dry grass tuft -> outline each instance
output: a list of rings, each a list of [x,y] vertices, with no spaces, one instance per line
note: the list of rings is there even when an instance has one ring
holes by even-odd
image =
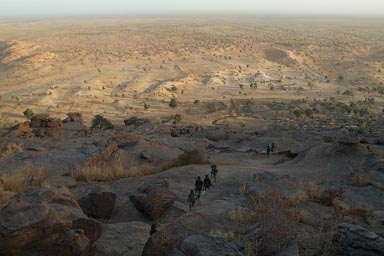
[[[352,173],[352,185],[357,186],[367,186],[369,181],[369,176],[365,171],[361,170],[357,170]]]
[[[189,151],[185,151],[178,159],[172,162],[166,163],[160,165],[160,171],[164,171],[174,167],[190,165],[195,164],[210,164],[208,163],[210,162],[205,159],[203,151],[198,149],[196,149]]]
[[[103,182],[121,179],[123,178],[132,177],[146,176],[155,173],[152,167],[148,165],[138,165],[134,163],[131,163],[131,166],[127,168],[125,166],[125,162],[122,158],[118,153],[116,156],[112,158],[110,162],[101,162],[90,165],[83,168],[79,170],[74,170],[71,174],[77,181],[84,182]]]
[[[41,187],[43,182],[47,178],[49,173],[47,169],[41,168],[37,168],[33,169],[29,168],[25,168],[20,170],[16,173],[11,175],[5,175],[1,177],[5,191],[20,192],[24,192],[32,189]]]
[[[22,146],[15,144],[7,144],[0,152],[0,159],[7,159],[12,156],[16,153],[21,152],[23,150]]]
[[[373,209],[367,207],[360,203],[354,207],[349,210],[348,215],[359,219],[365,223],[369,225],[373,222],[372,221],[374,213]]]
[[[235,240],[236,236],[234,232],[230,231],[226,231],[212,230],[209,232],[209,236],[214,237],[224,238],[224,239],[228,241],[232,241]]]
[[[299,190],[292,194],[291,194],[287,197],[287,201],[290,206],[296,206],[296,205],[308,202],[310,198],[309,197],[307,193],[303,190]]]
[[[309,182],[307,185],[307,192],[308,196],[312,199],[321,200],[323,192],[323,190],[318,183],[314,182]]]

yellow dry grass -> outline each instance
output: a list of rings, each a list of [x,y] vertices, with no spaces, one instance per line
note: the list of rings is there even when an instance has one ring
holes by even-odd
[[[47,178],[49,171],[43,168],[25,168],[20,170],[14,174],[10,175],[5,175],[1,177],[5,191],[20,192],[24,192],[29,190],[35,188],[41,187],[42,183]]]
[[[96,163],[86,166],[81,169],[72,171],[71,175],[78,181],[85,182],[104,182],[109,181],[116,180],[129,177],[137,177],[149,175],[153,174],[154,172],[152,167],[148,165],[144,164],[138,165],[133,162],[130,167],[126,168],[124,163],[125,162],[120,155],[116,155],[109,163],[102,162]]]
[[[309,182],[307,185],[307,191],[308,195],[310,198],[320,200],[322,198],[323,190],[318,183],[314,182]]]

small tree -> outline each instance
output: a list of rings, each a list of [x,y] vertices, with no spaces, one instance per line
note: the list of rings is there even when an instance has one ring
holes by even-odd
[[[175,127],[182,119],[181,115],[179,114],[175,114],[173,117],[173,122],[172,122]]]
[[[27,119],[31,119],[32,117],[33,115],[34,117],[34,112],[30,109],[29,108],[27,109],[23,112],[23,114]]]
[[[348,90],[347,90],[343,92],[343,95],[349,97],[353,97],[354,95],[352,91]]]
[[[97,115],[93,118],[92,123],[91,130],[99,129],[101,130],[110,129],[114,128],[114,126],[109,120],[105,118],[101,115]]]

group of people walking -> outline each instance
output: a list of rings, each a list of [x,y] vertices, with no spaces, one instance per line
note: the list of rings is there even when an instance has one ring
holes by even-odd
[[[212,185],[212,181],[207,174],[204,179],[203,181],[200,176],[198,176],[195,182],[195,189],[190,191],[189,196],[188,194],[187,202],[189,206],[190,211],[194,208],[195,202],[200,199],[202,193],[204,194],[209,190]],[[217,173],[218,175],[218,170],[216,165],[211,165],[211,177],[213,178],[213,182],[216,183]]]

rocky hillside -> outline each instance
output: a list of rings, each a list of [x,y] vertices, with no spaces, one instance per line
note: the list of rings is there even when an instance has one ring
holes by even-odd
[[[0,186],[0,255],[242,255],[384,255],[384,142],[380,137],[358,137],[354,134],[333,130],[316,133],[279,131],[259,132],[248,130],[235,131],[223,126],[191,126],[174,128],[153,123],[149,120],[135,117],[125,120],[125,126],[102,130],[92,129],[83,124],[81,114],[70,112],[64,120],[52,118],[47,115],[34,115],[29,121],[1,131]],[[195,186],[195,178],[209,176],[212,163],[218,166],[217,180],[201,197],[190,211],[186,197]],[[267,144],[275,143],[275,150],[270,154],[266,153]],[[157,231],[150,236],[151,224],[156,224]]]

